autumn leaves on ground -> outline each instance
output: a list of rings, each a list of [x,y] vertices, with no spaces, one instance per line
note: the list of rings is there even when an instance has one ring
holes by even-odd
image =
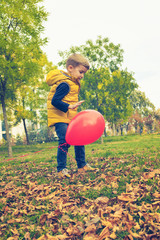
[[[63,239],[105,240],[112,239],[160,239],[160,139],[160,135],[156,134],[155,135],[112,137],[108,137],[104,139],[104,145],[98,142],[86,146],[86,156],[90,165],[95,166],[100,171],[79,175],[76,171],[76,163],[72,158],[68,157],[68,167],[72,172],[72,179],[58,180],[56,173],[56,151],[57,142],[30,146],[14,146],[14,154],[16,159],[8,161],[4,160],[6,149],[2,147],[0,154],[0,165],[1,169],[0,176],[0,239],[17,240],[22,239],[26,240],[35,239],[43,240],[48,239],[58,240]],[[70,155],[74,156],[72,146],[70,150]],[[25,157],[17,157],[25,154],[29,154]],[[41,152],[35,154],[36,150]],[[54,144],[55,148],[50,149]]]

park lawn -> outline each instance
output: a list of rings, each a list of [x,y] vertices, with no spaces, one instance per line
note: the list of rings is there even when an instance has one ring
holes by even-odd
[[[68,167],[71,171],[72,175],[71,179],[65,179],[61,180],[57,178],[56,169],[56,160],[57,142],[41,144],[29,146],[17,146],[13,147],[14,159],[8,161],[5,147],[1,147],[0,156],[0,239],[18,240],[23,239],[27,240],[32,239],[37,239],[41,240],[46,239],[82,239],[86,240],[121,239],[160,239],[160,135],[152,134],[154,135],[106,137],[103,144],[98,141],[92,144],[86,146],[86,158],[90,165],[98,168],[98,172],[89,172],[86,174],[78,175],[76,167],[76,163],[74,159],[74,148],[70,147],[68,159]]]

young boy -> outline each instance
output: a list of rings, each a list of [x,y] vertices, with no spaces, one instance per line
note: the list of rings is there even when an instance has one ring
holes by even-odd
[[[89,68],[88,60],[79,54],[73,54],[66,60],[66,66],[67,72],[59,70],[53,70],[48,73],[46,81],[49,86],[51,86],[51,89],[49,93],[47,101],[48,119],[48,126],[55,126],[56,133],[59,139],[59,145],[57,153],[57,169],[59,177],[70,177],[69,171],[66,167],[67,155],[68,149],[71,145],[66,144],[65,137],[68,125],[77,112],[77,107],[85,101],[78,101],[78,96],[80,89],[80,81]],[[93,170],[85,160],[85,150],[84,146],[75,146],[75,156],[77,163],[78,171],[81,172],[88,170]]]

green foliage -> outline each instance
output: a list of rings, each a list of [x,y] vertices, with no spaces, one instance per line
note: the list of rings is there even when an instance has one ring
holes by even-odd
[[[28,132],[28,135],[30,143],[33,144],[48,142],[52,142],[57,140],[57,139],[53,133],[52,129],[50,129],[47,127],[42,127],[42,128],[37,130],[31,131]]]
[[[108,68],[101,68],[99,69],[91,69],[85,76],[84,80],[82,80],[81,85],[80,98],[85,99],[85,103],[82,105],[83,109],[88,108],[94,109],[100,111],[105,117],[108,121],[112,123],[116,123],[121,120],[126,121],[129,116],[131,115],[132,111],[132,107],[130,102],[129,97],[132,92],[137,86],[133,77],[132,74],[126,71],[122,71],[118,70],[111,73]]]
[[[19,135],[17,135],[16,138],[16,145],[23,145],[23,140],[21,136]]]
[[[95,42],[95,43],[91,40],[87,40],[85,44],[78,47],[79,46],[72,46],[69,51],[60,51],[59,54],[62,58],[63,60],[58,64],[61,65],[65,65],[65,62],[68,56],[73,53],[78,52],[82,54],[87,57],[91,65],[91,68],[97,69],[103,67],[103,68],[107,67],[112,71],[114,71],[118,69],[121,65],[123,61],[123,51],[120,47],[120,44],[116,45],[111,42],[110,42],[108,38],[103,38],[99,35],[98,37]]]
[[[62,58],[62,61],[58,64],[64,66],[66,60],[69,55],[76,52],[81,54],[88,58],[91,66],[90,70],[86,73],[84,78],[81,82],[80,100],[86,100],[79,108],[79,110],[87,109],[94,109],[102,113],[108,122],[117,126],[118,127],[123,126],[123,124],[127,122],[132,115],[132,113],[138,112],[140,115],[147,116],[151,114],[154,110],[154,106],[145,95],[142,91],[137,90],[138,86],[132,72],[128,72],[127,69],[123,70],[122,71],[121,67],[123,60],[123,51],[120,46],[120,44],[116,45],[110,42],[108,38],[103,38],[99,36],[94,43],[92,40],[85,41],[87,42],[83,45],[79,46],[73,46],[67,51],[60,51],[59,54]],[[142,130],[143,127],[144,126],[140,126]],[[139,125],[142,125],[141,121]],[[157,116],[155,113],[155,117]]]
[[[130,97],[130,101],[132,106],[134,110],[134,112],[138,112],[140,114],[144,116],[146,116],[152,112],[155,108],[154,106],[146,96],[144,92],[142,92],[139,90],[135,90],[131,93]]]
[[[47,42],[46,38],[42,39],[41,34],[44,31],[43,22],[47,20],[47,14],[44,9],[38,4],[42,2],[42,0],[25,1],[23,0],[2,0],[0,4],[0,32],[1,36],[0,47],[0,99],[2,106],[6,130],[7,141],[8,143],[8,153],[11,157],[12,153],[11,146],[9,135],[9,131],[6,110],[6,100],[8,99],[14,102],[18,101],[17,100],[17,90],[21,89],[28,84],[28,82],[40,73],[43,66],[40,65],[38,61],[42,56],[42,52],[41,47]],[[29,115],[25,108],[23,109],[22,114],[22,119],[25,115]],[[20,118],[20,114],[17,114],[17,123]],[[22,109],[22,104],[17,103]],[[24,104],[24,100],[22,97],[22,101]]]
[[[108,96],[108,93],[107,88],[110,82],[110,73],[108,68],[104,69],[103,68],[99,69],[92,69],[87,73],[86,74],[84,80],[81,80],[81,86],[80,97],[81,99],[85,99],[85,101],[83,105],[84,108],[93,108],[96,110],[101,111],[104,115],[105,111],[102,109],[106,106],[102,104],[104,104]]]
[[[47,58],[43,53],[40,58],[41,59],[35,60],[37,59],[33,59],[34,63],[37,64],[37,70],[34,74],[34,76],[30,77],[27,73],[22,76],[22,78],[26,78],[26,84],[17,88],[17,92],[16,101],[13,103],[11,103],[14,110],[15,116],[15,125],[21,121],[23,119],[27,119],[31,121],[36,123],[39,119],[41,116],[41,108],[42,110],[42,118],[46,125],[47,123],[47,119],[44,115],[44,105],[46,104],[46,100],[49,89],[45,86],[48,85],[44,83],[44,78],[46,71],[47,73],[48,68],[51,68],[52,64],[48,62]],[[36,112],[38,108],[39,112],[38,116]],[[33,69],[29,68],[28,73]],[[45,114],[46,115],[47,114],[47,110],[46,109]]]
[[[111,42],[110,43],[108,38],[103,39],[100,35],[95,42],[88,40],[85,45],[82,45],[78,47],[71,47],[69,51],[65,51],[59,53],[63,60],[58,65],[64,65],[67,57],[72,53],[78,52],[82,54],[88,58],[91,66],[90,70],[85,74],[85,78],[81,81],[81,85],[80,98],[85,100],[85,102],[79,110],[89,108],[97,110],[102,113],[109,122],[114,123],[122,122],[126,121],[132,112],[132,107],[129,98],[133,90],[139,86],[136,83],[132,73],[130,73],[126,70],[120,70],[121,65],[123,61],[123,51],[120,47],[120,44],[116,45]]]
[[[7,95],[13,99],[15,95],[15,91],[17,87],[25,82],[25,78],[22,79],[21,76],[25,74],[28,69],[33,69],[28,74],[32,76],[33,72],[37,71],[37,66],[32,62],[33,57],[39,58],[41,51],[40,47],[46,43],[46,39],[41,39],[40,34],[43,30],[42,22],[47,19],[47,14],[42,7],[38,7],[37,3],[42,1],[36,1],[38,0],[28,1],[25,2],[21,0],[12,0],[14,1],[6,0],[7,1],[2,0],[0,7],[0,28],[1,36],[0,49],[1,53],[0,62],[0,90],[1,88],[0,94]]]

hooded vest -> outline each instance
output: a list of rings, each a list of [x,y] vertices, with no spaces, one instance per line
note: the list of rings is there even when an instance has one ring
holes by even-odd
[[[48,125],[49,127],[54,125],[56,123],[61,122],[65,123],[69,123],[75,115],[76,115],[77,111],[76,109],[68,109],[68,110],[65,114],[63,111],[59,110],[52,105],[51,102],[54,95],[56,91],[56,89],[60,83],[65,82],[69,85],[69,93],[61,100],[69,104],[76,104],[74,103],[78,102],[78,95],[80,88],[80,83],[70,76],[66,72],[59,70],[56,69],[49,72],[46,79],[47,84],[51,87],[50,91],[48,95],[47,103],[48,121]]]

